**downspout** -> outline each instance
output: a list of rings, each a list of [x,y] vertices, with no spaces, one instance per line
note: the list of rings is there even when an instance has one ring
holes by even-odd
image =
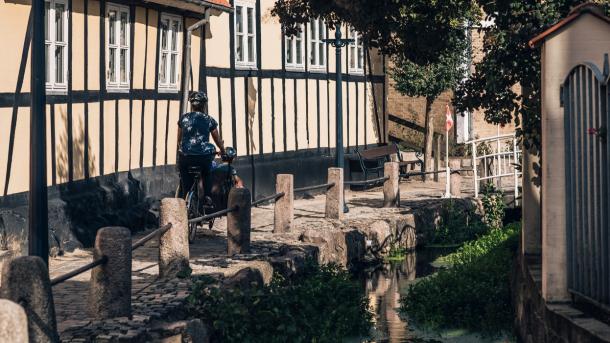
[[[182,87],[183,91],[183,99],[182,103],[181,114],[186,113],[188,104],[189,92],[189,86],[191,75],[190,71],[191,67],[191,50],[192,32],[198,29],[209,22],[210,12],[209,6],[205,11],[204,18],[200,20],[191,26],[187,28],[186,41],[184,49],[185,56],[183,68],[183,83]]]

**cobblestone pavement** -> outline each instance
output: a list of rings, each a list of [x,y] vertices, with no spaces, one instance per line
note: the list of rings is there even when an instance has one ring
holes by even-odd
[[[152,240],[133,253],[132,294],[133,318],[117,318],[101,322],[90,319],[87,309],[88,284],[90,277],[90,272],[83,273],[53,288],[53,292],[59,333],[63,341],[89,341],[88,337],[100,333],[95,341],[124,339],[131,340],[141,335],[150,321],[170,317],[188,295],[190,280],[185,279],[165,280],[158,280],[158,245],[156,240]],[[272,235],[273,221],[273,205],[267,205],[252,209],[252,255],[231,258],[226,258],[226,231],[225,218],[217,219],[213,230],[201,229],[195,243],[191,245],[190,254],[191,267],[195,275],[226,276],[231,275],[245,266],[253,266],[260,269],[267,268],[259,257],[279,250],[282,244],[298,244],[299,231],[278,235]],[[444,183],[409,181],[401,184],[401,211],[408,211],[420,205],[441,197],[444,192]],[[365,191],[353,192],[346,189],[346,198],[351,211],[346,218],[373,217],[382,205],[383,196],[380,187]],[[304,227],[324,227],[324,215],[325,199],[323,195],[306,197],[295,201],[295,226]],[[50,259],[50,274],[52,278],[74,269],[91,261],[92,252],[88,249]],[[134,242],[146,233],[140,233],[133,237]],[[272,277],[269,271],[267,278]]]

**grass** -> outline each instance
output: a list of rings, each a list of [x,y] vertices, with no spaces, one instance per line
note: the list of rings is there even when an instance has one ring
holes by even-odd
[[[510,298],[510,270],[518,242],[520,228],[518,224],[512,224],[502,229],[495,229],[475,240],[466,243],[455,252],[446,256],[439,261],[448,267],[410,286],[406,296],[401,299],[401,311],[422,327],[434,330],[465,329],[491,336],[496,336],[512,331],[513,313]]]

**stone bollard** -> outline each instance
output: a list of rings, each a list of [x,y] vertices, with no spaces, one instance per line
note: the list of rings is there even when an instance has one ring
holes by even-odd
[[[131,233],[129,229],[122,227],[105,227],[98,230],[93,252],[94,261],[105,255],[108,259],[106,263],[92,269],[89,290],[89,312],[93,318],[104,319],[119,317],[127,317],[131,315],[131,280],[132,264]]]
[[[19,305],[9,300],[0,299],[0,343],[28,342],[28,329],[27,318],[24,309]]]
[[[19,303],[24,309],[27,315],[28,323],[27,322],[28,330],[29,342],[33,343],[52,342],[59,342],[54,305],[48,270],[46,265],[41,258],[34,256],[22,256],[14,259],[4,265],[2,272],[2,288],[0,292],[0,297]]]
[[[384,181],[383,189],[384,197],[384,207],[400,207],[400,197],[399,186],[400,172],[399,163],[395,162],[388,162],[384,164],[384,176],[389,178]]]
[[[246,188],[234,188],[229,192],[228,203],[228,208],[237,207],[237,210],[227,214],[227,229],[228,251],[229,256],[237,254],[245,254],[250,252],[251,209],[251,192]]]
[[[170,223],[173,226],[159,238],[159,273],[162,278],[171,278],[183,271],[188,270],[189,266],[188,218],[185,200],[178,198],[166,198],[161,200],[160,213],[160,227]]]
[[[276,193],[284,192],[284,195],[275,201],[274,212],[274,226],[273,233],[281,233],[290,231],[291,229],[294,217],[294,209],[293,174],[278,174],[276,178]]]
[[[460,170],[461,168],[461,160],[450,160],[450,164],[449,162],[451,172],[450,179],[451,177],[450,184],[450,192],[452,197],[462,197],[461,188],[462,178]],[[458,172],[454,172],[455,169]]]
[[[334,186],[329,188],[326,194],[326,203],[325,214],[326,218],[333,219],[343,219],[344,215],[344,193],[343,186],[344,188],[343,168],[328,168],[328,184],[334,183]]]

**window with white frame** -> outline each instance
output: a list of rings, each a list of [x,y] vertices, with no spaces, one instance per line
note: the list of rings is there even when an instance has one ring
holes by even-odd
[[[236,0],[234,8],[235,54],[235,58],[236,66],[250,68],[255,68],[257,59],[256,52],[256,31],[255,18],[256,12],[255,8],[256,0]]]
[[[299,32],[292,36],[285,36],[285,65],[287,69],[294,69],[303,70],[305,67],[305,46],[304,37],[305,31],[304,25],[301,25]]]
[[[130,54],[129,25],[129,7],[112,4],[108,4],[106,16],[106,37],[107,41],[106,64],[106,86],[109,91],[116,90],[129,90],[130,68],[130,63],[129,58]]]
[[[180,45],[182,34],[182,17],[171,15],[165,13],[161,15],[161,24],[159,64],[158,86],[161,91],[165,90],[178,91],[180,75],[179,74],[181,62],[180,55]]]
[[[45,2],[45,42],[46,88],[50,91],[60,91],[62,92],[67,90],[67,62],[68,33],[67,29],[68,25],[68,19],[67,2],[64,0],[51,0]]]
[[[326,43],[322,40],[326,39],[326,25],[322,19],[310,19],[309,41],[310,51],[309,50],[310,59],[309,66],[311,70],[326,70]]]
[[[349,73],[363,73],[364,67],[364,51],[361,36],[353,27],[350,27],[348,31],[348,38],[354,40],[354,42],[350,43],[348,47],[349,61]]]

